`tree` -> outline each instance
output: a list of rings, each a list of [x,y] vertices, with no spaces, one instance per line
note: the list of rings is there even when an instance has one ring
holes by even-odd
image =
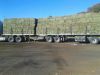
[[[87,9],[89,10],[86,12],[93,12],[97,13],[100,12],[100,3],[96,4],[91,7]]]

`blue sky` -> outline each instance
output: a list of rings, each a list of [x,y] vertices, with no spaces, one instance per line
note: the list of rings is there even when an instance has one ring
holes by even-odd
[[[5,18],[13,18],[17,17],[18,18],[24,18],[22,17],[27,18],[29,17],[30,19],[31,17],[36,18],[44,17],[53,16],[61,16],[74,14],[82,11],[86,11],[88,7],[89,7],[95,4],[100,2],[100,0],[0,0],[0,19],[3,20]]]

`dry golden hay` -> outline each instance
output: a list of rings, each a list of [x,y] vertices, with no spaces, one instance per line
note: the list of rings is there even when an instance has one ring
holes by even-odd
[[[100,34],[100,33],[97,32],[100,32],[100,15],[99,15],[100,13],[85,13],[83,14],[78,14],[69,16],[55,17],[43,18],[39,18],[38,21],[37,32],[36,30],[37,34],[37,35],[42,34],[49,34],[47,35],[56,34],[88,34],[86,33],[91,34]],[[6,19],[4,20],[3,31],[4,34],[22,34],[20,33],[27,34],[34,34],[35,20],[34,18],[14,18],[12,19]]]
[[[100,13],[87,13],[83,14],[78,14],[70,16],[56,17],[47,18],[43,18],[39,19],[37,31],[37,34],[87,34],[85,33],[92,34],[98,34],[99,31],[100,33],[100,15],[99,15]]]
[[[34,33],[35,19],[31,18],[15,18],[11,19],[5,19],[4,22],[3,32],[4,31],[3,33],[6,34],[12,34],[10,33],[15,34],[22,34],[20,33],[25,34],[34,34]]]

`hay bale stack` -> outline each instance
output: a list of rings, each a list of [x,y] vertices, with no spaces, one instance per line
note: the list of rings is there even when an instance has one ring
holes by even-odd
[[[74,21],[74,23],[72,27],[74,28],[72,29],[74,34],[85,34],[86,32],[90,34],[98,34],[99,31],[100,33],[100,16],[98,12],[98,14],[92,13],[85,13],[87,14],[82,14],[76,15],[73,17]],[[87,31],[86,29],[87,27]]]
[[[87,13],[83,14],[78,14],[70,16],[56,17],[47,18],[43,18],[39,19],[37,30],[37,34],[50,34],[48,35],[55,34],[88,34],[86,33],[91,34],[100,34],[97,32],[100,32],[100,16],[98,12],[98,14],[96,13]]]
[[[34,34],[34,33],[35,19],[31,18],[15,18],[11,19],[6,19],[4,20],[3,31],[4,34]]]
[[[54,18],[44,18],[46,19],[41,18],[43,19],[38,19],[38,25],[37,30],[37,34],[61,34],[65,33],[65,29],[67,29],[63,26],[65,26],[64,22],[65,21],[60,19]]]
[[[89,33],[87,34],[100,34],[100,33],[97,32],[100,32],[100,15],[99,15],[100,13],[86,13],[84,14],[78,14],[70,16],[54,17],[44,18],[40,18],[38,19],[37,28],[34,28],[36,23],[35,24],[35,19],[33,18],[21,18],[5,19],[4,21],[3,30],[3,34],[34,34],[34,30],[36,29],[36,34],[39,35],[41,34],[46,35],[61,34],[85,34]]]

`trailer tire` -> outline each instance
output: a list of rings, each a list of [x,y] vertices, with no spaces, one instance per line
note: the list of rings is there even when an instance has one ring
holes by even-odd
[[[90,37],[92,38],[89,38],[89,42],[92,44],[98,44],[99,43],[99,39],[94,37]]]
[[[22,42],[22,37],[21,36],[17,36],[16,38],[15,36],[15,41],[18,43]]]
[[[14,37],[13,36],[9,36],[8,38],[8,42],[12,43],[13,41],[14,43]]]
[[[64,36],[59,37],[61,38],[61,42],[64,42],[65,40]]]
[[[50,43],[54,41],[53,40],[52,36],[47,36],[46,35],[45,40]]]
[[[55,37],[54,38],[54,42],[59,43],[60,43],[62,39],[58,36],[57,36]]]

